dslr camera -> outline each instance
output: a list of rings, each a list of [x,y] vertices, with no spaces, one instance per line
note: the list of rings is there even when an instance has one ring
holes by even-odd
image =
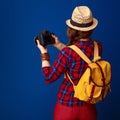
[[[53,33],[47,30],[43,30],[34,38],[36,39],[34,39],[37,46],[37,41],[36,40],[39,40],[40,44],[45,47],[49,44],[54,44],[55,42],[54,37],[53,39],[51,35],[55,33]]]

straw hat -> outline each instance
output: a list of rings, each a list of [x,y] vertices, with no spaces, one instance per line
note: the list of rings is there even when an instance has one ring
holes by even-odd
[[[66,20],[66,24],[70,27],[76,30],[84,31],[88,31],[93,29],[97,26],[98,22],[98,20],[92,17],[92,13],[90,9],[86,6],[78,6],[80,7],[76,7],[73,11],[71,19]]]

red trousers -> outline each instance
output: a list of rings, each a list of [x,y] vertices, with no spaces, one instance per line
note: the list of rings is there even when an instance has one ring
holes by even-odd
[[[73,106],[71,107],[63,105],[58,102],[57,102],[55,106],[54,113],[54,120],[97,120],[97,113],[95,105],[90,104],[86,103],[84,103],[80,106]]]

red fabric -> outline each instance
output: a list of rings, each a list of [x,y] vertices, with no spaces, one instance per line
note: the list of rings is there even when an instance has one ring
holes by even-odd
[[[58,102],[57,101],[54,111],[54,120],[97,120],[97,113],[95,105],[89,104],[88,103],[84,103],[80,106],[73,106],[71,107],[63,105]]]

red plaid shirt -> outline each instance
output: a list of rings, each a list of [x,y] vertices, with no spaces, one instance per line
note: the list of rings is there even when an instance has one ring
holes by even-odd
[[[51,83],[55,81],[63,74],[67,72],[72,80],[73,80],[74,84],[77,84],[80,79],[81,76],[87,67],[87,63],[83,60],[82,60],[78,54],[71,49],[67,47],[65,47],[65,48],[61,50],[57,58],[54,62],[52,66],[50,67],[46,67],[42,68],[43,70],[44,75],[46,82],[47,83]],[[72,84],[68,78],[64,78],[62,83],[59,89],[58,94],[58,99],[60,103],[69,106],[76,105],[80,105],[81,103],[81,101],[76,98],[73,97],[74,95],[73,85]],[[93,59],[94,49],[94,45],[92,40],[91,39],[88,41],[79,41],[74,44],[75,45],[79,47],[91,60]],[[101,55],[102,49],[102,47],[100,43],[98,41],[100,55]]]

